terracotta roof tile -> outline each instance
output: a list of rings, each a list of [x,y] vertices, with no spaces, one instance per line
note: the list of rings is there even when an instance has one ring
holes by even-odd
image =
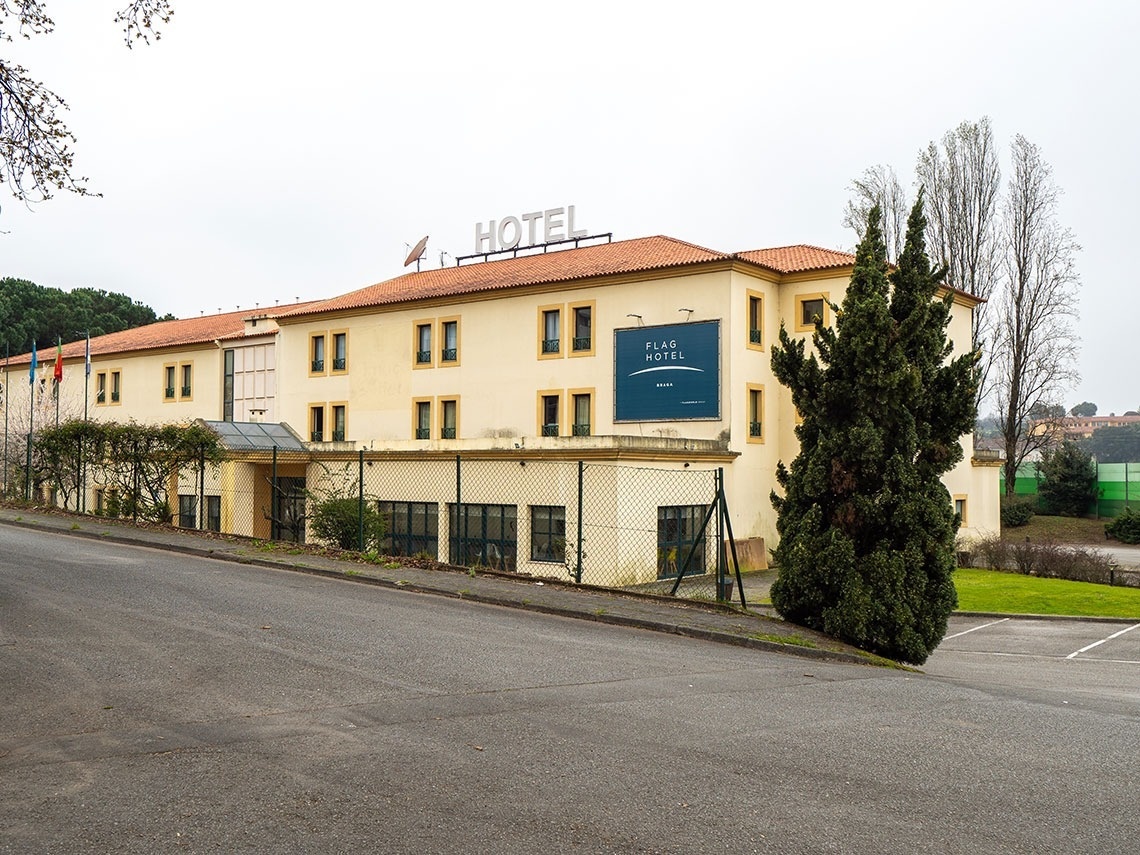
[[[564,282],[615,274],[626,274],[731,259],[730,255],[664,236],[656,236],[519,257],[410,273],[287,313],[283,317],[401,303],[410,301],[502,290],[524,286]]]
[[[761,249],[736,253],[733,257],[759,265],[780,273],[792,273],[854,266],[855,258],[853,254],[801,244],[767,249]]]
[[[91,338],[91,353],[93,358],[127,352],[193,345],[220,340],[230,340],[245,337],[245,319],[253,316],[273,318],[279,313],[245,309],[240,311],[160,322]],[[64,344],[63,351],[65,362],[77,359],[82,360],[85,354],[85,339]],[[45,342],[38,345],[39,365],[54,364],[57,346],[53,343]],[[10,358],[10,366],[29,365],[31,357],[30,352]],[[293,310],[299,307],[294,303],[287,308]],[[303,303],[301,307],[311,304]]]

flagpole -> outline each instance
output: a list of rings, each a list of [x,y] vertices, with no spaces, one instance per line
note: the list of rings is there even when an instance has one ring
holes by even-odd
[[[30,394],[29,406],[30,414],[26,453],[25,490],[25,501],[31,501],[32,489],[32,475],[31,471],[32,461],[32,448],[34,425],[35,372],[37,365],[36,341],[33,340],[33,349],[29,372],[29,384]]]
[[[91,371],[90,334],[89,329],[86,333],[85,364],[85,382],[84,405],[84,421],[88,421],[89,378]]]
[[[88,422],[89,380],[91,369],[90,334],[88,329],[85,333],[86,340],[85,351],[85,361],[84,414],[84,422]],[[80,511],[86,513],[86,480],[85,463],[82,459],[82,444],[80,448],[81,471],[79,492],[81,497]]]
[[[61,381],[62,357],[62,341],[61,337],[57,337],[57,345],[56,366],[53,377],[53,389],[55,400],[55,425],[58,429],[59,423],[59,397]]]
[[[8,449],[9,420],[8,416],[11,399],[11,393],[9,377],[9,344],[6,340],[5,345],[4,414],[5,419],[4,426],[3,484],[3,495],[6,499],[8,495],[8,470],[9,466]]]
[[[60,404],[60,388],[62,384],[63,357],[62,348],[62,337],[57,335],[57,347],[56,360],[53,372],[53,395],[55,399],[55,425],[58,429],[59,424]]]

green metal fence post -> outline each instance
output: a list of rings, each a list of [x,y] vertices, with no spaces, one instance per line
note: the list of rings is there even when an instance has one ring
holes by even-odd
[[[456,454],[456,470],[455,531],[449,533],[449,540],[456,544],[456,552],[460,554],[462,547],[466,545],[465,530],[461,538],[460,529],[460,523],[462,512],[461,487],[461,456]],[[449,544],[449,561],[454,564],[458,564],[459,555],[452,555]],[[465,518],[462,524],[466,525]]]
[[[204,445],[200,447],[199,460],[199,479],[198,502],[198,530],[206,530],[205,517],[204,488],[205,476],[205,449]]]
[[[582,578],[582,562],[583,528],[584,484],[584,462],[580,460],[578,464],[578,495],[575,572],[575,582],[580,585]]]
[[[270,539],[274,540],[278,539],[280,531],[280,501],[278,493],[278,482],[277,469],[278,449],[275,443],[272,449],[271,476],[271,501],[270,505],[271,525]]]
[[[358,547],[361,552],[365,552],[364,517],[364,450],[360,448],[359,453],[358,468]]]

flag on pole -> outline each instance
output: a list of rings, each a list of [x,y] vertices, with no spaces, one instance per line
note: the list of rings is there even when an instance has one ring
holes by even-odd
[[[38,366],[38,360],[35,340],[33,342],[33,348],[29,373],[29,384],[34,386],[35,378],[35,373]]]
[[[85,359],[85,376],[89,376],[91,372],[91,362],[90,339],[89,331],[86,338]]]
[[[62,340],[58,338],[57,345],[57,349],[56,360],[54,368],[54,379],[56,384],[61,383],[63,378],[63,361]]]

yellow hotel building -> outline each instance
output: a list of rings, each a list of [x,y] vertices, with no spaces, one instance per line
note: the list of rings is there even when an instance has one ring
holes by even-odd
[[[311,463],[289,470],[312,488],[327,478],[330,464],[347,466],[363,449],[369,461],[399,467],[381,492],[396,529],[430,504],[438,559],[449,560],[447,528],[455,525],[453,495],[427,496],[417,473],[456,459],[510,461],[513,474],[495,480],[470,478],[461,501],[512,509],[511,569],[542,571],[534,543],[535,507],[556,510],[575,503],[568,491],[531,467],[580,461],[680,472],[722,470],[734,538],[751,546],[754,567],[777,538],[770,498],[777,461],[791,462],[798,449],[790,395],[772,376],[769,348],[781,327],[810,341],[814,314],[830,322],[829,302],[841,303],[854,264],[853,255],[804,245],[726,254],[660,235],[405,274],[331,299],[258,312],[238,312],[158,324],[92,339],[92,368],[86,404],[90,417],[145,422],[204,420],[287,424]],[[999,530],[997,461],[974,457],[971,435],[964,435],[965,460],[943,478],[969,537]],[[648,502],[635,481],[616,479],[607,506],[614,523],[653,530],[657,524],[625,517],[709,502],[706,495]],[[83,341],[64,346],[66,414],[83,415]],[[255,507],[265,496],[256,496],[245,509],[232,502],[219,512],[227,530],[267,537],[269,523]],[[974,297],[954,291],[949,335],[958,353],[969,346]],[[649,541],[650,569],[633,574],[661,572],[661,545]],[[245,457],[264,474],[265,451]],[[11,361],[12,372],[28,365],[26,356]]]

